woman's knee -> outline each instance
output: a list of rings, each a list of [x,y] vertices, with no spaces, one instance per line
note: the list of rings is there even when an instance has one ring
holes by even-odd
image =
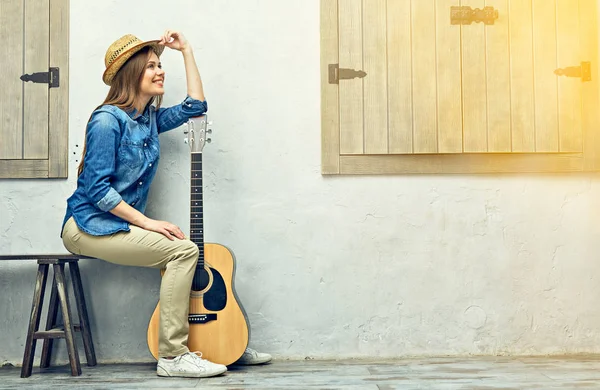
[[[197,245],[191,241],[187,240],[182,240],[181,245],[181,251],[185,258],[190,260],[197,261],[199,254],[199,249]]]

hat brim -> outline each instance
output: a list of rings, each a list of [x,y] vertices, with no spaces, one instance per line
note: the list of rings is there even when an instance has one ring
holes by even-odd
[[[164,45],[159,45],[160,40],[152,40],[143,42],[131,47],[127,50],[122,53],[107,67],[103,74],[102,78],[105,84],[110,86],[114,77],[118,71],[128,59],[132,57],[136,53],[142,49],[146,47],[152,47],[156,54],[160,57],[165,47]]]

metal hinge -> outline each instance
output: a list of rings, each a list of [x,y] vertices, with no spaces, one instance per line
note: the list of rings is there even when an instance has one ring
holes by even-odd
[[[343,68],[339,68],[339,64],[329,64],[329,84],[339,84],[339,80],[345,80],[357,78],[363,78],[368,74],[361,70],[356,70]]]
[[[581,78],[582,82],[590,82],[592,79],[591,66],[591,62],[582,62],[580,66],[575,66],[563,68],[556,69],[553,73],[559,76],[564,76],[568,77]]]
[[[30,74],[25,74],[20,77],[21,81],[28,82],[49,84],[49,88],[55,88],[59,87],[59,67],[50,67],[48,72],[38,72]]]

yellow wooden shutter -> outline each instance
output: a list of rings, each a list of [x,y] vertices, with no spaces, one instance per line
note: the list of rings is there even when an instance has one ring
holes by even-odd
[[[322,0],[322,37],[323,173],[466,172],[516,172],[596,170],[598,141],[593,129],[598,123],[596,110],[585,109],[597,105],[597,23],[596,0]],[[468,6],[473,9],[491,7],[498,11],[498,18],[490,25],[475,23],[464,25],[451,23],[451,7]],[[591,63],[591,81],[580,77],[566,77],[579,69],[586,70]]]
[[[3,89],[0,93],[0,178],[26,178],[67,177],[68,101],[68,0],[1,0],[0,5],[0,40],[4,43],[0,47],[0,57],[3,70]],[[49,83],[36,83],[22,80],[21,76],[50,71],[50,67],[59,68],[60,79],[58,88],[49,88]]]

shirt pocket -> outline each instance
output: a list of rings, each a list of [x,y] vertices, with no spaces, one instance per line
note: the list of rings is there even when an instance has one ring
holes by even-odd
[[[143,142],[139,141],[133,141],[125,139],[121,141],[118,153],[119,162],[132,169],[137,170],[141,168],[144,164],[144,159]]]

